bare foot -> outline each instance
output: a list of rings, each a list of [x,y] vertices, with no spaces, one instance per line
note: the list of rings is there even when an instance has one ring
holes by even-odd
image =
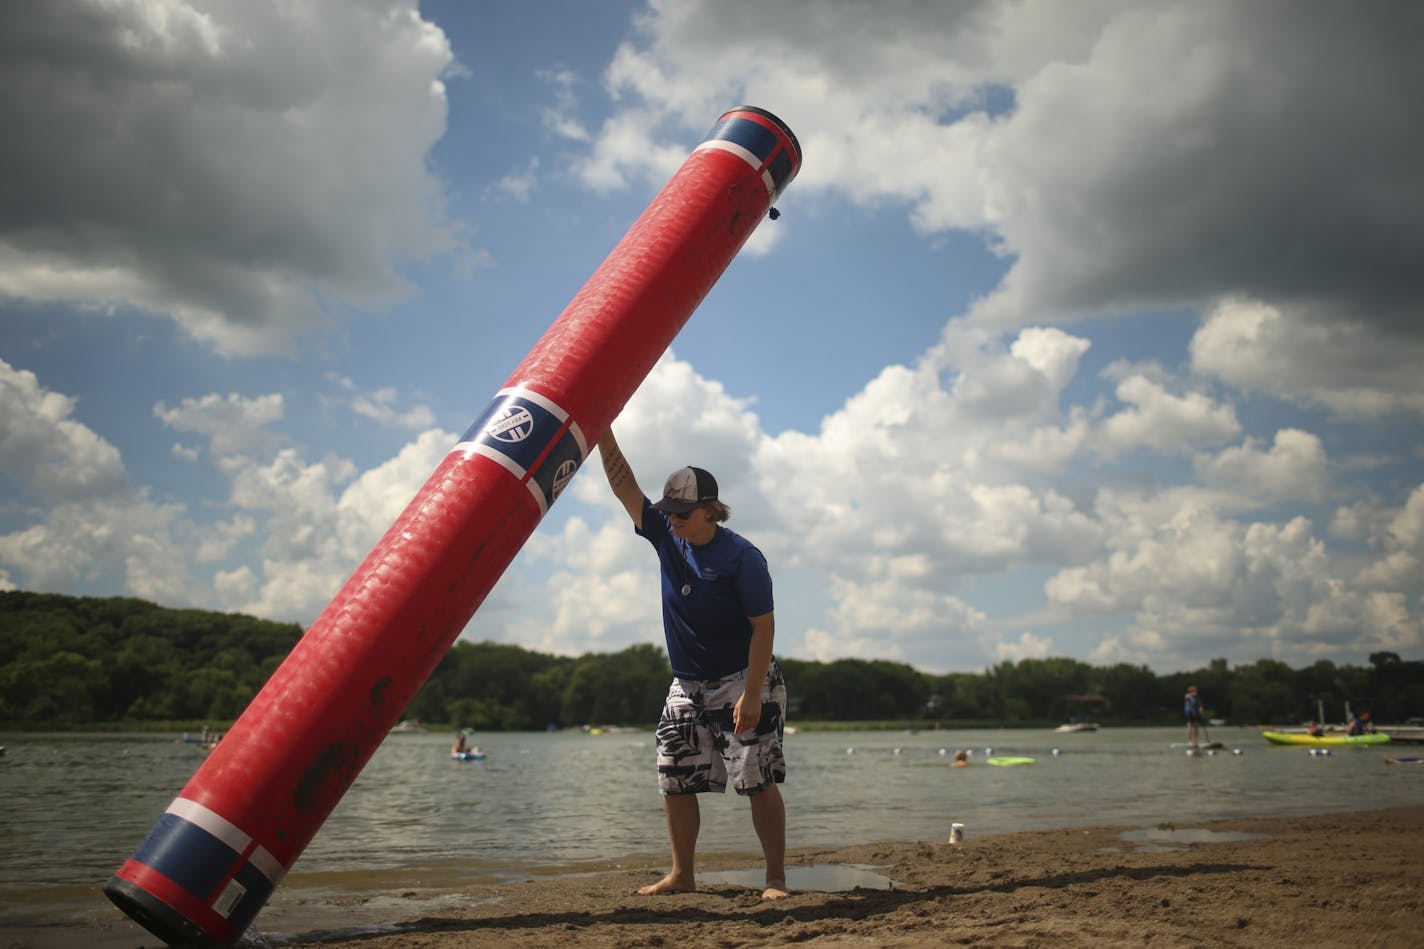
[[[790,894],[785,885],[784,881],[779,881],[774,883],[769,882],[762,895],[762,900],[775,900],[787,898]]]
[[[656,895],[676,893],[695,892],[696,888],[695,881],[685,880],[673,874],[669,874],[661,880],[656,883],[641,887],[636,891],[638,895]]]

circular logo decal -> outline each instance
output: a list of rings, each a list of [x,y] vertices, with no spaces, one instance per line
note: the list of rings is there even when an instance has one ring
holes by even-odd
[[[578,470],[578,464],[570,458],[559,465],[554,474],[552,489],[553,495],[556,499]]]
[[[534,430],[534,420],[530,412],[522,406],[515,405],[505,407],[492,421],[486,430],[490,436],[502,442],[513,444],[525,440]]]

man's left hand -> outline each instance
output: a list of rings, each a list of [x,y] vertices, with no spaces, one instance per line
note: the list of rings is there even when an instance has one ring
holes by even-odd
[[[759,722],[761,714],[760,696],[748,691],[743,693],[734,708],[733,718],[734,730],[738,734],[747,731],[754,731]]]

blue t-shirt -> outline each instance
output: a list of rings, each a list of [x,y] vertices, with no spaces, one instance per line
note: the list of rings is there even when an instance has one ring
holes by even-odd
[[[747,539],[720,525],[711,541],[703,545],[693,545],[673,535],[667,516],[653,509],[649,500],[644,499],[641,534],[652,544],[660,559],[664,631],[672,672],[679,678],[702,680],[722,678],[746,669],[752,632],[750,618],[773,612],[772,583],[765,557]]]

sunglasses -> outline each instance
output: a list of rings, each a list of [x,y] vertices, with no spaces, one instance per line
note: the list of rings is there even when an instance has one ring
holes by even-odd
[[[671,513],[669,516],[673,519],[681,521],[685,521],[691,516],[692,510],[687,512],[677,513]]]

